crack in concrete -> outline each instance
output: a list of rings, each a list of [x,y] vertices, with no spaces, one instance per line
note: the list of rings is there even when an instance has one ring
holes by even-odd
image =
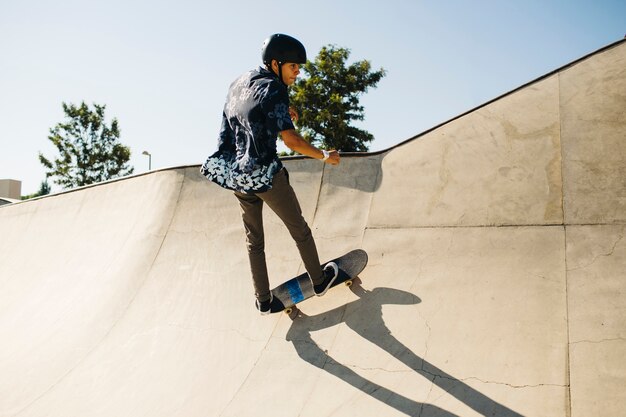
[[[329,237],[321,236],[316,236],[315,239],[317,240],[324,241],[328,241],[345,240],[361,238],[361,235],[359,234],[354,235],[348,234],[341,235],[337,234],[338,235],[327,236]]]
[[[626,338],[622,337],[617,337],[615,338],[611,338],[596,340],[582,340],[571,342],[570,345],[583,344],[581,343],[594,344],[598,344],[610,342],[621,341],[626,341]]]
[[[421,405],[418,413],[418,417],[421,417],[425,404],[430,402],[431,395],[435,386],[435,381],[436,377],[433,376],[430,380],[430,388],[428,393],[426,396],[426,400]],[[436,402],[437,399],[434,400],[433,403]]]
[[[221,416],[229,409],[231,405],[235,400],[246,385],[252,374],[257,368],[258,364],[267,350],[268,347],[272,339],[272,336],[275,332],[279,322],[279,320],[277,320],[270,334],[270,336],[256,358],[248,373],[242,381],[238,388],[234,392],[227,404],[220,411],[218,415]]]
[[[567,272],[575,271],[583,269],[588,267],[592,265],[599,259],[605,257],[609,257],[613,255],[617,247],[624,238],[624,235],[619,235],[617,239],[612,246],[610,250],[606,253],[602,253],[595,256],[593,258],[591,261],[584,265],[578,266],[574,268],[568,269],[567,268]]]
[[[509,383],[504,382],[483,380],[477,377],[470,377],[459,379],[439,376],[437,375],[434,377],[453,381],[457,381],[464,382],[472,380],[491,385],[497,385],[504,386],[515,389],[522,389],[533,388],[548,387],[569,388],[569,384],[551,384],[547,383],[533,384],[517,385]],[[423,371],[427,373],[429,372]]]
[[[521,389],[547,387],[569,388],[569,384],[553,384],[547,383],[518,385],[510,383],[498,381],[486,380],[477,377],[455,378],[444,376],[430,372],[422,368],[418,369],[388,369],[381,367],[364,367],[354,364],[340,363],[331,359],[327,364],[342,366],[363,371],[378,371],[393,374],[400,374],[404,373],[409,374],[417,372],[431,377],[431,390],[429,396],[432,391],[435,379],[439,378],[445,380],[464,383],[468,381],[477,381],[484,384],[504,386],[515,389]]]

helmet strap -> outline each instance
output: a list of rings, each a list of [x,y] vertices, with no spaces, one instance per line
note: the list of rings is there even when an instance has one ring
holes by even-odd
[[[278,74],[280,82],[286,85],[283,80],[282,77],[282,69],[283,63],[279,62],[278,63],[278,67],[279,69]]]
[[[284,63],[278,61],[278,60],[274,60],[277,62],[278,71],[278,75],[277,73],[280,82],[284,85],[288,87],[287,84],[285,84],[282,78],[282,67]],[[271,62],[270,64],[266,64],[267,69],[272,72],[274,72],[273,69]],[[274,61],[273,59],[272,63]]]

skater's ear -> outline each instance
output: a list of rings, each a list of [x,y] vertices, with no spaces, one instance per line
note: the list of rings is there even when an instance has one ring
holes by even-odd
[[[277,75],[279,75],[279,64],[277,60],[272,60],[270,66],[271,64],[271,68],[270,69]]]

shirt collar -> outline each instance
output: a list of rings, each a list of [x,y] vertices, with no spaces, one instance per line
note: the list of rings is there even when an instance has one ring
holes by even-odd
[[[266,75],[267,75],[271,76],[277,80],[278,80],[278,75],[273,72],[262,66],[259,66],[259,73],[265,76]]]

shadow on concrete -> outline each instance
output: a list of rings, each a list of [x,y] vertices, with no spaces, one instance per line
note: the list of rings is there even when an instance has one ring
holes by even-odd
[[[386,304],[399,305],[415,305],[422,301],[414,294],[389,288],[377,288],[372,291],[364,290],[356,280],[351,289],[360,299],[343,306],[319,315],[309,316],[299,311],[286,336],[286,340],[291,342],[302,359],[340,379],[374,398],[407,415],[424,417],[429,416],[447,417],[456,415],[433,405],[421,403],[399,394],[366,379],[348,367],[334,360],[314,342],[311,336],[312,332],[344,323],[362,337],[384,350],[414,371],[480,414],[487,416],[510,417],[521,417],[521,415],[498,403],[418,356],[393,336],[385,324],[382,315],[382,306]]]
[[[374,193],[380,188],[383,178],[382,162],[385,155],[381,154],[372,155],[355,153],[353,154],[344,154],[354,156],[350,158],[344,158],[340,164],[336,166],[323,165],[322,182],[336,187],[356,190],[369,193]]]

